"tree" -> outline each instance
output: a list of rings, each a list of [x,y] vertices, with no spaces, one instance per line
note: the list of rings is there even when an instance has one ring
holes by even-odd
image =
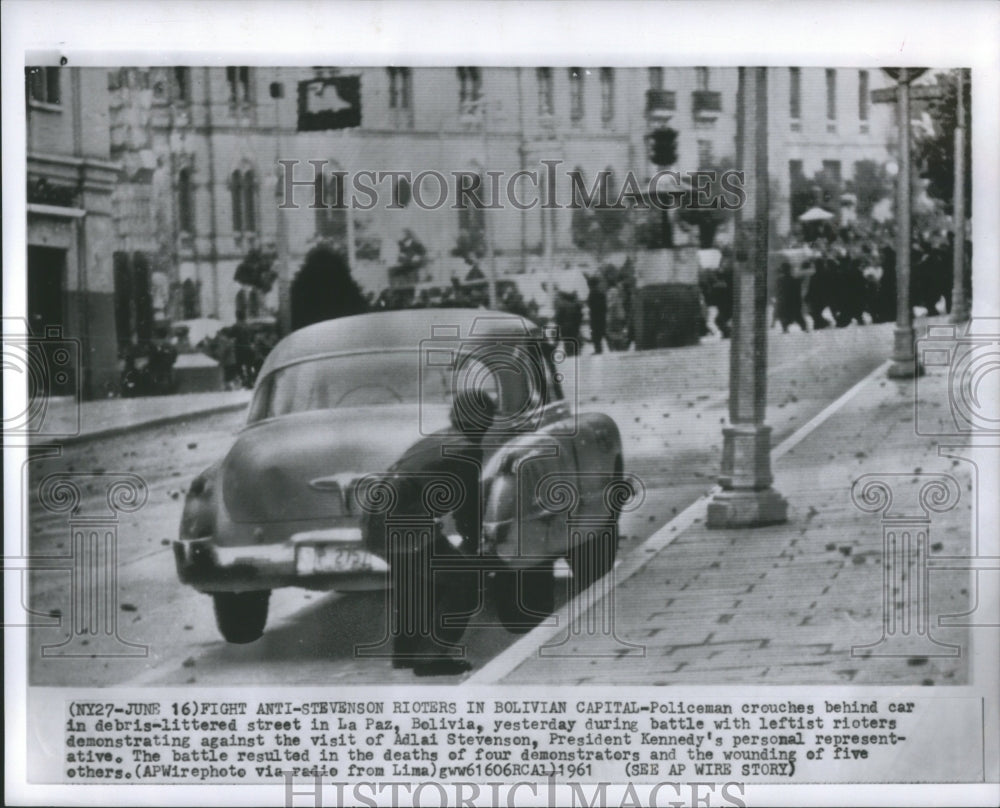
[[[571,227],[573,242],[579,249],[593,253],[599,262],[608,252],[623,248],[623,232],[627,214],[626,206],[616,206],[608,204],[586,208],[582,207],[573,210]]]
[[[708,185],[707,190],[686,194],[684,202],[679,212],[681,221],[698,228],[700,249],[713,248],[716,231],[732,217],[733,211],[716,205],[723,198],[722,176],[734,168],[734,162],[728,158],[722,160],[716,165],[704,170],[714,172],[714,177]],[[699,183],[703,188],[705,183],[700,181]]]
[[[810,208],[816,206],[835,212],[837,208],[840,195],[843,189],[840,179],[831,172],[820,170],[810,179],[800,172],[792,180],[790,190],[790,197],[793,220],[797,220],[800,215]]]
[[[267,294],[271,289],[278,275],[272,268],[276,257],[272,250],[254,247],[247,254],[237,267],[234,276],[235,282],[257,289],[263,294]]]
[[[316,322],[364,313],[367,309],[367,301],[351,275],[350,268],[344,255],[325,243],[320,243],[309,251],[300,270],[292,280],[290,293],[291,299],[291,329],[295,330]]]
[[[953,203],[954,179],[954,130],[957,122],[958,70],[935,74],[934,79],[944,95],[939,99],[915,103],[915,110],[926,109],[931,119],[933,131],[915,130],[913,157],[922,177],[929,180],[928,194],[945,202],[947,211],[951,214]],[[964,143],[965,157],[964,166],[965,170],[964,185],[966,211],[971,211],[972,187],[971,152],[971,78],[966,70],[961,70],[965,118]]]
[[[875,161],[871,160],[862,160],[854,164],[854,177],[850,185],[857,198],[857,213],[859,217],[864,218],[870,216],[873,208],[879,201],[892,195],[893,184],[884,167]]]

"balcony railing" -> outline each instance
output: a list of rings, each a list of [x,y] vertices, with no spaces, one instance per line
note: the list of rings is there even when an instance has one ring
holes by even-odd
[[[692,109],[695,115],[708,114],[717,114],[721,112],[721,93],[717,91],[709,91],[701,90],[692,92]]]
[[[676,95],[675,91],[649,89],[646,93],[646,116],[654,116],[674,112],[676,108]]]

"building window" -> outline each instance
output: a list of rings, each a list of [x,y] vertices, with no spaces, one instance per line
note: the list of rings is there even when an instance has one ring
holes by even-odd
[[[600,69],[601,93],[601,116],[602,122],[607,123],[613,120],[615,100],[614,97],[614,69],[605,67]]]
[[[237,170],[232,173],[230,185],[232,205],[232,215],[233,229],[234,233],[252,232],[256,231],[256,195],[257,191],[255,176],[252,170],[241,171]]]
[[[663,67],[651,67],[648,69],[649,85],[649,89],[657,91],[663,91]]]
[[[458,67],[457,71],[459,82],[459,91],[460,113],[465,114],[473,114],[477,111],[482,94],[481,70],[477,67]]]
[[[540,115],[554,115],[554,102],[552,69],[548,67],[536,68],[536,77],[538,84],[538,111]]]
[[[836,184],[839,185],[841,181],[841,162],[838,160],[824,160],[822,164],[823,173]]]
[[[178,224],[181,233],[194,233],[194,210],[193,187],[190,168],[185,167],[179,171],[177,180]]]
[[[836,73],[835,69],[826,69],[826,101],[827,119],[830,121],[835,121],[837,117],[836,80]]]
[[[227,79],[230,95],[229,99],[231,103],[247,102],[251,100],[250,91],[249,67],[235,67],[231,66],[226,68]]]
[[[579,68],[570,68],[568,72],[570,83],[570,119],[574,122],[581,122],[584,116],[584,76],[583,69]]]
[[[31,100],[43,103],[57,105],[61,103],[60,69],[56,67],[30,67],[25,69],[28,91],[28,96]]]
[[[343,172],[335,171],[317,179],[316,197],[324,206],[316,209],[316,231],[319,236],[347,255],[347,204],[345,198],[345,177]]]
[[[794,67],[789,69],[789,114],[791,119],[799,119],[801,115],[801,68]]]
[[[861,70],[858,75],[858,91],[859,95],[858,102],[858,114],[861,121],[868,121],[870,100],[869,89],[869,73],[865,70]]]
[[[389,108],[394,109],[410,109],[411,103],[412,76],[410,68],[402,67],[387,67],[389,79]]]
[[[182,285],[182,303],[183,319],[192,319],[200,317],[200,310],[199,289],[194,280],[189,278],[184,281]]]
[[[408,206],[412,198],[412,187],[410,181],[405,177],[398,177],[396,183],[396,198],[401,206],[405,207]]]
[[[698,164],[699,169],[705,169],[711,167],[714,161],[713,144],[712,140],[697,140]]]
[[[710,76],[708,67],[695,67],[696,89],[699,91],[708,91],[710,88]]]
[[[173,72],[174,99],[179,102],[188,102],[190,99],[190,67],[174,67]]]

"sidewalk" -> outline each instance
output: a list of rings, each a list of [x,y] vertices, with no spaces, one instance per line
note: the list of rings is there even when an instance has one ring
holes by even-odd
[[[111,437],[138,429],[173,423],[190,418],[238,410],[246,407],[253,392],[249,390],[230,391],[133,398],[112,398],[81,402],[68,398],[51,399],[45,403],[43,426],[44,435],[57,436],[51,439],[63,445],[69,445],[95,439]]]
[[[938,454],[937,439],[914,434],[914,383],[887,380],[883,366],[774,451],[775,488],[789,500],[787,524],[748,530],[708,530],[704,524],[706,498],[698,501],[621,561],[614,572],[615,585],[601,601],[601,583],[561,610],[558,625],[538,627],[466,680],[474,683],[620,684],[963,684],[969,680],[968,628],[938,627],[938,616],[965,612],[974,601],[968,570],[930,570],[930,634],[936,642],[958,645],[960,652],[934,645],[859,649],[879,641],[883,633],[883,512],[864,512],[851,501],[852,483],[864,474],[880,474],[892,485],[894,514],[924,514],[917,497],[931,474],[951,475],[958,504],[943,513],[930,513],[929,558],[970,555],[971,474],[967,463]],[[922,401],[943,419],[947,412],[946,370],[932,369],[918,383]],[[898,617],[916,602],[905,579],[890,581]],[[615,626],[614,637],[599,631],[603,619]]]

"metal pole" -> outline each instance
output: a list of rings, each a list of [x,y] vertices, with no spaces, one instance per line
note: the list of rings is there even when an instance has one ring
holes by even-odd
[[[781,523],[787,519],[787,501],[771,487],[773,480],[770,463],[770,427],[764,424],[766,409],[767,330],[767,268],[769,223],[767,69],[740,67],[737,108],[737,160],[746,173],[747,202],[737,213],[736,262],[734,274],[733,331],[731,338],[729,424],[723,431],[723,457],[719,483],[723,490],[708,504],[707,526],[711,528],[749,527]]]
[[[489,276],[488,281],[488,309],[493,310],[497,309],[496,290],[497,270],[494,243],[494,223],[491,215],[492,211],[487,206],[484,210],[484,224],[487,254],[487,259]],[[490,102],[484,98],[480,100],[483,105],[483,128],[484,172],[490,170],[489,133],[490,123],[489,116]]]
[[[899,121],[898,142],[900,166],[897,182],[896,215],[896,253],[897,321],[894,333],[894,350],[888,374],[891,378],[912,378],[922,372],[914,354],[914,334],[912,312],[910,300],[911,256],[911,197],[910,180],[911,168],[910,145],[910,72],[908,68],[900,68],[897,93],[898,117]]]
[[[276,197],[276,245],[278,265],[278,314],[279,332],[283,337],[291,332],[290,288],[291,278],[291,269],[288,251],[287,224],[285,210]],[[275,114],[276,149],[275,170],[280,168],[281,153],[283,149],[282,124],[280,111],[281,100],[276,93],[274,98]],[[276,174],[276,196],[282,192],[282,179],[280,174]],[[280,80],[282,74],[278,73],[277,78]]]
[[[965,282],[965,149],[965,106],[964,102],[965,70],[960,68],[958,74],[956,125],[954,133],[954,168],[953,205],[954,234],[953,257],[953,278],[951,316],[950,320],[956,324],[969,320],[969,302],[966,297]]]

